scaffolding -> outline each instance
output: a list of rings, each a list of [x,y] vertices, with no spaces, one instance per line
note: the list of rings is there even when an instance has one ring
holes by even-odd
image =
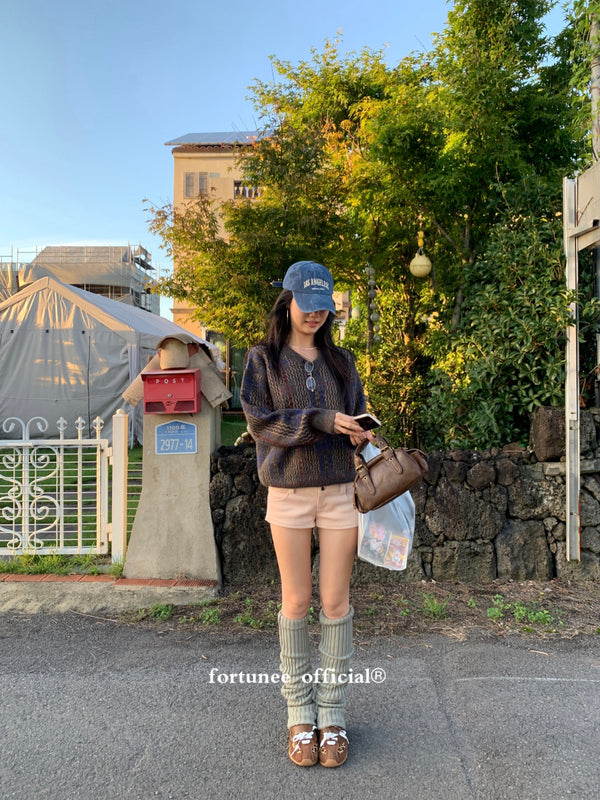
[[[51,246],[33,251],[11,250],[11,256],[0,257],[0,300],[5,298],[42,277],[52,277],[64,283],[144,309],[156,314],[160,314],[160,297],[149,292],[154,280],[151,274],[153,270],[150,253],[140,245],[136,246],[121,246]],[[24,254],[35,256],[24,261]]]

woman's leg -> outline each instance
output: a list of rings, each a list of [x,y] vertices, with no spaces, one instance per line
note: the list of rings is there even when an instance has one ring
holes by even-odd
[[[271,524],[271,530],[281,578],[282,592],[282,609],[278,616],[278,623],[280,642],[280,667],[282,678],[281,692],[287,703],[288,713],[288,726],[290,730],[289,753],[291,759],[300,766],[312,766],[318,759],[315,723],[316,715],[313,693],[311,662],[311,650],[308,632],[308,615],[312,594],[311,545],[312,529],[289,529]]]
[[[281,579],[282,595],[282,614],[289,619],[300,619],[306,617],[312,598],[312,567],[311,563],[312,529],[291,529],[271,524],[271,531]]]
[[[319,590],[322,610],[326,617],[333,619],[340,618],[348,614],[350,606],[349,599],[349,587],[357,546],[357,528],[342,529],[319,530]]]
[[[320,555],[321,641],[319,648],[321,661],[316,688],[317,724],[320,733],[320,763],[328,767],[337,767],[345,762],[348,750],[348,741],[345,729],[345,711],[349,663],[353,651],[352,634],[353,609],[349,600],[349,586],[356,550],[357,528],[340,530],[323,530],[319,532]]]

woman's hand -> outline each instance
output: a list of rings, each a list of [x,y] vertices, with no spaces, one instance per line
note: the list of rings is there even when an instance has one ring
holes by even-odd
[[[354,446],[359,444],[366,439],[372,441],[373,437],[370,431],[365,431],[353,417],[337,411],[334,421],[334,433],[349,435],[351,441]]]

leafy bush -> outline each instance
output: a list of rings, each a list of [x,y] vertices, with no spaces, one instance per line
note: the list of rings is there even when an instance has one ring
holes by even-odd
[[[439,315],[434,306],[435,298],[430,284],[420,281],[402,283],[400,279],[390,280],[384,278],[379,284],[377,295],[381,341],[375,344],[370,353],[366,352],[367,329],[363,314],[359,320],[350,320],[346,325],[345,337],[342,344],[354,353],[370,407],[382,422],[384,435],[389,437],[395,444],[414,445],[419,443],[419,419],[428,391],[426,376],[430,366],[430,358],[424,353],[430,325],[437,323]]]
[[[530,414],[539,405],[562,405],[564,396],[565,352],[565,329],[569,320],[569,298],[564,287],[564,266],[562,256],[562,222],[559,213],[548,218],[532,213],[508,213],[492,230],[487,250],[466,275],[471,294],[460,330],[440,346],[440,334],[431,342],[431,353],[435,357],[430,384],[431,394],[424,414],[430,446],[448,446],[482,448],[517,441],[527,444]],[[594,299],[579,297],[582,328],[592,323],[599,312]]]

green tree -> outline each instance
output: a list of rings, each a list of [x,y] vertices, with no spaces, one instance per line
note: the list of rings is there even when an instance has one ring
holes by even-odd
[[[427,105],[426,128],[430,141],[425,141],[425,148],[402,148],[407,121],[418,126],[421,121],[406,114],[407,101],[390,106],[395,118],[386,119],[385,142],[389,144],[388,156],[398,175],[407,173],[407,162],[413,160],[411,185],[402,180],[403,197],[417,197],[425,219],[449,249],[436,258],[443,289],[454,293],[452,327],[458,326],[463,299],[468,291],[464,271],[472,264],[488,238],[497,207],[501,204],[501,187],[529,174],[546,175],[553,181],[572,165],[573,143],[569,122],[568,77],[555,66],[561,55],[544,35],[541,18],[554,3],[543,0],[457,0],[449,14],[446,29],[437,38],[433,51],[424,56],[419,67]],[[424,143],[418,134],[407,141]]]
[[[571,65],[571,85],[573,89],[573,103],[576,113],[577,137],[585,142],[586,147],[582,166],[588,165],[598,158],[598,153],[593,154],[591,116],[590,89],[591,66],[593,59],[600,57],[600,35],[593,36],[592,25],[593,20],[600,25],[600,0],[575,0],[570,14],[570,30],[572,34],[570,59]]]
[[[335,45],[329,43],[322,54],[314,54],[314,65],[302,64],[296,69],[283,62],[274,62],[285,83],[269,85],[257,82],[254,88],[256,102],[263,118],[265,136],[239,156],[247,184],[261,186],[261,197],[254,202],[240,198],[217,207],[204,197],[181,213],[170,206],[159,208],[149,206],[151,230],[162,237],[165,249],[178,265],[176,275],[160,283],[161,292],[187,301],[196,308],[196,318],[218,329],[241,346],[255,342],[275,295],[268,289],[270,282],[281,278],[290,264],[305,257],[326,262],[332,271],[340,288],[357,283],[364,264],[364,251],[348,192],[356,158],[349,139],[342,143],[342,129],[348,130],[349,119],[361,120],[355,106],[364,100],[365,85],[374,93],[381,92],[381,83],[388,73],[379,54],[366,53],[340,58]],[[221,214],[227,238],[219,238],[216,215]]]
[[[511,212],[535,222],[518,195],[527,178],[546,185],[549,197],[576,159],[568,65],[569,33],[552,42],[546,38],[540,20],[552,4],[549,0],[457,0],[431,52],[411,55],[390,68],[381,54],[367,50],[342,56],[335,42],[298,65],[274,59],[277,80],[253,85],[255,101],[266,135],[239,158],[247,183],[263,187],[258,201],[235,200],[220,208],[228,239],[219,239],[214,206],[204,199],[180,216],[171,209],[152,209],[153,225],[180,268],[161,288],[197,307],[197,317],[242,345],[256,341],[275,295],[268,287],[296,259],[313,258],[329,265],[339,288],[351,288],[355,304],[368,308],[366,265],[374,267],[382,342],[374,352],[365,353],[365,315],[347,326],[347,342],[354,348],[373,407],[392,432],[407,440],[454,440],[452,393],[444,412],[432,413],[443,385],[457,372],[452,357],[468,331],[487,324],[480,302],[488,271],[497,268],[488,251],[496,225],[506,230],[506,194],[512,192]],[[414,279],[406,269],[415,251],[420,214],[426,230],[426,247],[435,267],[431,282]],[[527,393],[506,411],[518,426],[529,405]],[[506,279],[496,289],[506,294],[500,307],[508,309],[514,287]],[[456,407],[462,410],[479,402],[472,386]],[[436,429],[428,432],[419,422],[431,391],[433,404],[423,418]],[[559,346],[556,336],[545,345],[554,354]],[[509,420],[498,424],[503,434],[511,428]],[[542,230],[547,213],[539,212]],[[473,350],[469,363],[478,360]]]
[[[554,60],[539,63],[532,79],[522,81],[518,90],[507,95],[519,113],[512,119],[517,138],[506,151],[505,169],[499,160],[497,179],[488,189],[489,236],[463,271],[466,298],[462,323],[441,341],[431,340],[433,368],[430,374],[430,394],[425,413],[429,444],[481,447],[517,440],[526,443],[530,412],[538,405],[561,405],[564,401],[564,327],[568,319],[562,248],[561,177],[584,163],[581,107],[587,86],[577,85],[572,63],[581,64],[586,58],[581,49],[582,23],[589,19],[581,11],[551,45],[547,52]],[[588,259],[581,259],[580,302],[582,340],[594,327],[598,309],[592,296],[594,283]],[[573,32],[579,30],[579,50],[573,54]],[[583,346],[582,365],[587,364],[589,347]],[[511,171],[512,163],[518,167],[518,175]]]

